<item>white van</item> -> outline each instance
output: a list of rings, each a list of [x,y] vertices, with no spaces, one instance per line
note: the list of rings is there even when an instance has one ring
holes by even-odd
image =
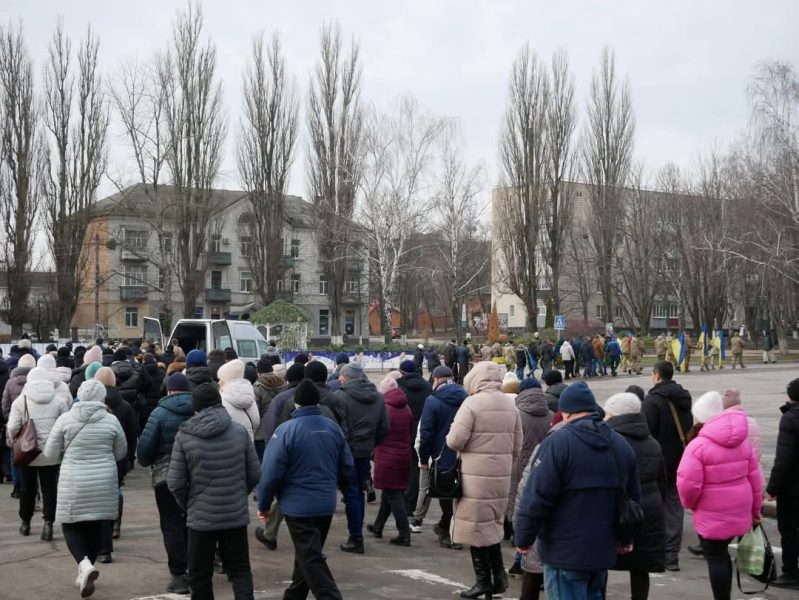
[[[248,321],[207,319],[181,319],[175,325],[168,339],[164,339],[160,324],[157,319],[146,317],[144,321],[144,339],[159,341],[164,349],[171,340],[176,339],[178,344],[186,354],[193,349],[200,349],[207,353],[213,349],[233,348],[242,360],[255,363],[268,347],[267,341],[254,325]]]

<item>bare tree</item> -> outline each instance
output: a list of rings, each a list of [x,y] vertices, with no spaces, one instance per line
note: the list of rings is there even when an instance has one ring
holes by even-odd
[[[320,58],[310,78],[308,98],[307,121],[309,144],[307,167],[310,195],[315,205],[317,246],[324,273],[328,282],[332,325],[331,330],[334,343],[342,343],[341,328],[342,300],[347,271],[352,218],[361,175],[363,112],[360,101],[361,75],[358,45],[353,41],[348,55],[344,54],[341,30],[338,24],[325,24],[320,33]]]
[[[391,340],[391,322],[395,292],[400,273],[409,267],[408,254],[411,249],[410,238],[428,228],[431,205],[430,159],[441,125],[440,121],[421,111],[415,98],[408,95],[398,99],[393,110],[387,115],[373,109],[366,120],[363,135],[364,161],[357,221],[363,224],[364,258],[369,261],[370,272],[375,276],[386,344]]]
[[[575,178],[575,153],[572,144],[576,121],[574,99],[575,87],[573,78],[570,73],[568,57],[564,51],[559,51],[553,56],[551,64],[551,82],[547,104],[546,125],[546,176],[549,194],[543,212],[543,226],[546,236],[544,247],[544,256],[548,269],[547,277],[555,314],[560,313],[560,278],[567,232],[570,226],[574,195],[572,182]]]
[[[589,201],[591,214],[589,231],[596,253],[596,264],[599,280],[599,289],[602,293],[605,317],[612,322],[614,314],[613,274],[617,248],[616,240],[620,230],[622,218],[622,188],[627,182],[631,165],[635,127],[629,81],[620,82],[616,72],[615,57],[612,50],[605,48],[602,53],[599,68],[593,75],[587,113],[588,118],[582,144],[582,160],[583,174],[590,186]]]
[[[204,291],[208,267],[208,254],[211,250],[211,237],[222,228],[217,208],[214,202],[213,189],[222,158],[222,148],[227,130],[222,104],[222,84],[216,80],[216,49],[212,41],[202,42],[203,16],[199,5],[189,4],[185,11],[179,13],[173,27],[171,47],[158,63],[158,77],[165,96],[164,108],[167,143],[166,161],[170,171],[174,194],[170,201],[175,226],[174,235],[177,283],[183,295],[183,317],[192,316],[198,298]]]
[[[31,267],[34,237],[41,195],[41,182],[45,174],[46,157],[38,124],[40,116],[34,93],[33,67],[24,42],[22,28],[9,26],[6,30],[0,26],[0,216],[4,225],[0,234],[4,239],[4,250],[8,303],[7,318],[12,330],[12,336],[19,337],[26,317],[31,285]]]
[[[297,139],[298,101],[294,79],[287,74],[286,63],[279,36],[275,33],[268,48],[264,48],[263,35],[253,41],[251,59],[244,76],[244,114],[241,122],[238,149],[238,166],[240,178],[247,192],[251,213],[239,225],[239,235],[249,249],[247,257],[253,281],[253,289],[264,305],[270,304],[277,296],[283,250],[280,244],[282,236],[284,200]]]
[[[455,327],[456,339],[461,340],[464,332],[460,304],[465,297],[480,293],[481,276],[488,267],[491,253],[487,251],[484,232],[479,232],[479,220],[485,208],[479,204],[481,168],[468,166],[463,154],[463,143],[455,123],[450,123],[440,137],[438,156],[438,188],[435,205],[438,216],[437,222],[440,241],[438,245],[441,266],[437,270],[449,308]]]
[[[44,208],[48,236],[56,272],[57,316],[58,327],[62,336],[68,333],[75,312],[87,262],[84,250],[84,241],[92,207],[96,199],[96,192],[107,163],[106,135],[109,121],[108,105],[98,65],[99,41],[90,28],[77,53],[77,74],[73,71],[71,45],[60,22],[51,41],[45,75],[45,122],[50,135],[50,152],[48,158],[48,178],[43,182]]]
[[[499,149],[503,187],[496,192],[493,211],[493,224],[494,240],[503,259],[499,261],[502,266],[497,272],[498,280],[520,299],[525,306],[528,330],[536,329],[538,309],[537,301],[543,258],[539,246],[547,188],[546,178],[548,163],[546,154],[547,104],[549,97],[549,82],[546,70],[537,55],[526,46],[520,52],[512,67],[505,118],[500,138]]]
[[[567,230],[564,248],[565,258],[563,270],[564,274],[564,284],[561,291],[563,301],[569,300],[579,305],[583,320],[583,326],[587,329],[589,318],[589,303],[596,289],[595,272],[595,255],[593,251],[587,225],[575,222]]]

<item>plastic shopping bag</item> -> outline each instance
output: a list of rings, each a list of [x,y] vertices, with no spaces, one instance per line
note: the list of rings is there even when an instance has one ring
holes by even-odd
[[[736,561],[738,571],[744,573],[755,576],[759,576],[764,572],[765,558],[765,541],[761,526],[756,526],[742,537],[738,545]]]

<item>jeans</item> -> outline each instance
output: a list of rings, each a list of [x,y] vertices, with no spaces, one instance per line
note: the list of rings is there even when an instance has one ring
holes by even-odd
[[[419,469],[419,491],[417,499],[417,503],[413,514],[413,518],[415,521],[422,522],[428,512],[431,500],[428,496],[429,484],[429,469]]]
[[[728,550],[728,546],[732,539],[720,540],[711,540],[704,538],[700,538],[701,544],[707,564],[710,582],[714,600],[729,600],[731,596],[731,591],[733,571],[732,564]]]
[[[382,490],[380,505],[375,521],[375,529],[382,531],[383,528],[388,518],[389,514],[393,514],[397,529],[401,537],[409,537],[410,533],[405,504],[403,500],[403,490]]]
[[[522,366],[516,368],[515,373],[518,379],[521,381],[524,379],[524,367]]]
[[[252,575],[249,558],[247,527],[207,532],[188,529],[188,582],[192,591],[191,600],[214,600],[212,579],[214,567],[214,557],[218,545],[221,560],[226,573],[232,584],[235,600],[253,600],[254,596]]]
[[[66,544],[70,552],[77,563],[80,563],[84,558],[88,558],[93,565],[96,561],[101,543],[103,521],[84,521],[75,523],[62,523],[62,530]]]
[[[531,359],[529,362],[529,367],[531,375],[531,376],[535,376],[535,372],[538,366],[538,362],[537,359]]]
[[[420,471],[418,455],[414,447],[412,450],[410,460],[410,468],[407,488],[404,494],[406,509],[406,513],[410,513],[414,511],[416,507],[419,494],[419,473]],[[418,430],[418,424],[414,431]]]
[[[665,550],[667,563],[677,562],[681,546],[683,532],[684,510],[680,501],[676,485],[676,483],[671,483],[667,489],[664,498],[665,536]]]
[[[371,467],[369,457],[354,458],[354,470],[344,497],[349,535],[354,538],[363,538],[364,509],[365,505],[364,488],[365,481],[369,478]]]
[[[610,363],[610,367],[612,375],[616,375],[618,367],[619,367],[619,358],[611,358]]]
[[[594,358],[592,365],[592,373],[595,375],[606,375],[606,369],[605,365],[604,358]]]
[[[19,505],[19,516],[22,521],[30,522],[34,514],[38,487],[41,486],[44,521],[53,523],[55,519],[59,465],[37,467],[29,466],[20,468],[20,479],[21,483]]]
[[[168,559],[169,572],[173,575],[181,575],[187,573],[187,543],[188,531],[186,523],[186,515],[180,508],[166,485],[160,485],[154,489],[156,504],[158,509],[160,525],[164,544]]]
[[[548,600],[604,600],[607,580],[607,570],[587,571],[579,571],[560,569],[544,565],[544,577],[545,589]]]
[[[295,557],[291,583],[283,595],[284,600],[304,600],[308,597],[309,591],[319,600],[341,600],[342,596],[336,585],[323,553],[323,548],[328,534],[332,519],[332,515],[326,516],[302,518],[286,516],[285,520],[295,549]]]
[[[777,497],[777,519],[778,529],[781,537],[782,557],[782,572],[787,575],[799,576],[799,497],[785,494]]]

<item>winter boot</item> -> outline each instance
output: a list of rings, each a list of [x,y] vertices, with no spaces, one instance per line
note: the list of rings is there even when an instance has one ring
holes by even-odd
[[[186,575],[184,574],[177,575],[171,574],[170,577],[170,582],[167,586],[166,591],[167,593],[182,594],[190,594],[190,590],[187,581]]]
[[[398,536],[390,539],[389,543],[393,545],[410,547],[411,543],[410,532],[407,533],[398,535]]]
[[[369,524],[366,528],[368,532],[372,534],[376,538],[382,538],[383,525],[379,524],[376,522],[373,524]]]
[[[30,521],[21,521],[20,527],[19,528],[19,532],[21,536],[29,536],[30,534]]]
[[[484,596],[486,600],[492,600],[493,594],[491,579],[491,573],[490,550],[488,547],[470,547],[471,556],[476,577],[476,582],[471,588],[460,593],[460,598],[475,599],[480,598]]]
[[[442,548],[457,550],[461,550],[463,547],[461,544],[455,543],[452,540],[448,532],[440,527],[438,529],[438,535],[439,543]]]
[[[492,590],[494,594],[502,594],[508,589],[508,577],[504,567],[500,543],[489,546],[491,567],[493,578],[493,586]]]
[[[345,552],[359,554],[364,554],[365,551],[364,546],[363,537],[357,537],[349,536],[349,537],[346,543],[340,545],[340,549]]]
[[[51,522],[45,521],[41,535],[41,540],[46,541],[53,541],[53,523]]]

